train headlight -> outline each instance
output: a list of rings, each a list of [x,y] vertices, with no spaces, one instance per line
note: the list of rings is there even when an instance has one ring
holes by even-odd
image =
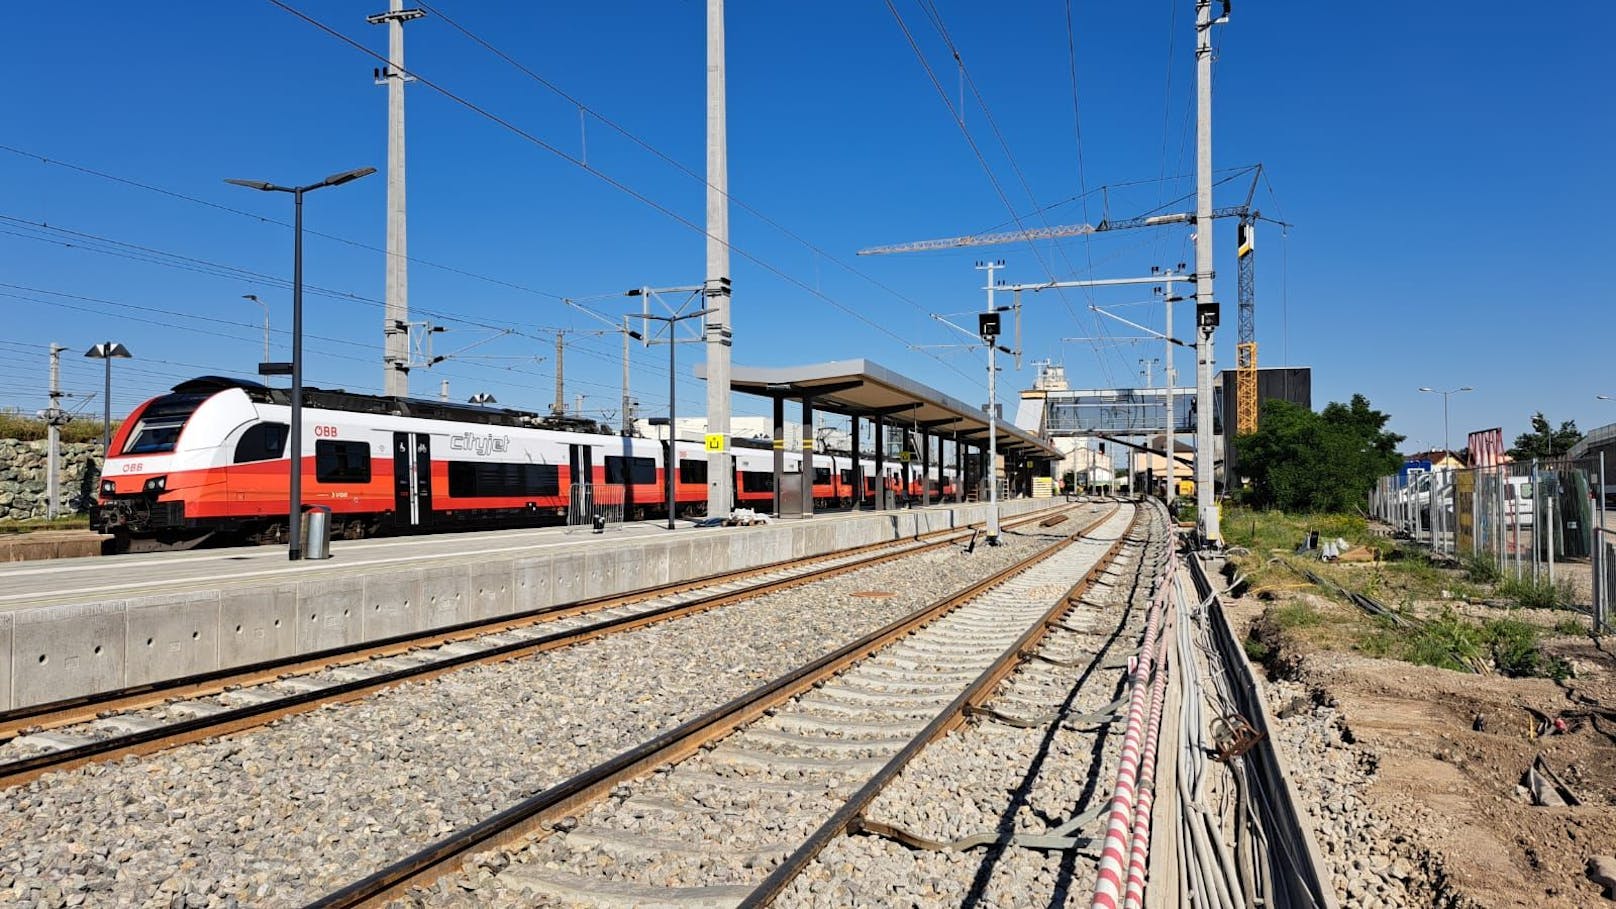
[[[116,492],[116,483],[112,480],[102,480],[100,486],[100,490],[103,495],[114,495]]]
[[[160,493],[164,491],[166,487],[166,476],[158,476],[147,480],[144,485],[144,490],[149,493]]]

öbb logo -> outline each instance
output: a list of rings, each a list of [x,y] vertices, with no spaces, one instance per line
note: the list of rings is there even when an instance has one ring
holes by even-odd
[[[492,434],[479,435],[467,432],[450,436],[450,446],[452,450],[473,452],[478,455],[486,455],[490,453],[503,453],[509,450],[509,436],[496,436]]]

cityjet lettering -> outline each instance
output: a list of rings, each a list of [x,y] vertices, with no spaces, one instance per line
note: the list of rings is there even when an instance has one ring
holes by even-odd
[[[458,451],[470,451],[480,456],[492,453],[502,453],[508,451],[510,441],[509,436],[478,435],[469,432],[451,436],[449,440],[451,449]]]

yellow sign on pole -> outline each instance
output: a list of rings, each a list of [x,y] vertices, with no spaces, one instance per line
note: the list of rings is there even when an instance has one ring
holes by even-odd
[[[725,449],[725,439],[723,433],[710,433],[704,435],[705,447],[706,452],[723,452]]]
[[[901,462],[907,462],[911,461],[912,453],[908,451],[900,451],[899,456]]]

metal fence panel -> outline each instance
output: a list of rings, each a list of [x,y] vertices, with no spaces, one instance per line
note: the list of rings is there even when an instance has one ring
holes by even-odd
[[[1612,491],[1606,488],[1601,457],[1518,462],[1446,472],[1414,472],[1380,479],[1369,496],[1370,516],[1392,527],[1395,533],[1458,559],[1475,557],[1495,565],[1502,574],[1551,584],[1564,577],[1564,565],[1587,565],[1591,575],[1591,603],[1602,628],[1607,618],[1616,580],[1616,528],[1609,525]]]
[[[607,525],[623,523],[625,515],[625,503],[628,491],[626,486],[615,484],[571,484],[566,524],[570,527],[593,526],[597,520]]]

